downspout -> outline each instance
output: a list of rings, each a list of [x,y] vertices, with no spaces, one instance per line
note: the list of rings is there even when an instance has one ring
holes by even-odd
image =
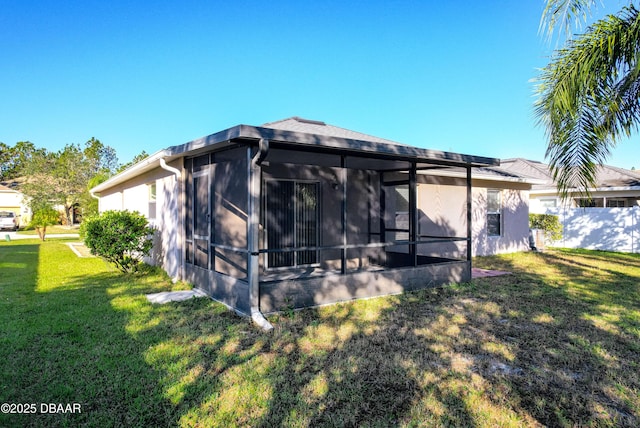
[[[166,163],[165,158],[160,158],[160,164],[161,168],[168,171],[174,173],[177,179],[181,178],[181,172],[179,169],[170,166]]]
[[[250,314],[252,321],[265,331],[269,331],[273,329],[273,325],[267,320],[261,312],[259,306],[259,220],[260,198],[260,183],[261,165],[267,156],[269,149],[269,140],[263,138],[259,140],[259,150],[251,159],[249,167],[249,205],[248,250],[249,254],[248,269],[250,308]],[[251,148],[249,146],[249,157]]]
[[[180,179],[182,175],[180,170],[174,167],[168,165],[164,157],[160,157],[159,162],[161,168],[174,174],[176,178],[176,185],[178,202],[178,206],[182,206],[179,202],[181,193],[179,189],[180,185]],[[183,278],[184,266],[184,251],[180,250],[179,253],[179,267],[178,278],[174,278],[174,281],[176,281]],[[178,220],[178,224],[180,224],[183,217],[180,213],[180,217]],[[181,231],[184,229],[181,227],[177,229]],[[182,241],[180,247],[183,248]],[[180,236],[182,236],[182,232],[180,232]],[[179,212],[182,213],[182,211]]]

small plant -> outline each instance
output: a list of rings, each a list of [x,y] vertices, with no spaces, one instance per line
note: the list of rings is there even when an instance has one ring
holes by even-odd
[[[293,299],[288,296],[284,298],[285,304],[286,305],[282,308],[282,312],[290,319],[293,319],[295,316],[295,307],[293,303]]]
[[[142,256],[148,256],[153,245],[152,238],[155,229],[148,226],[148,220],[138,212],[120,211],[107,211],[97,216],[89,218],[82,223],[80,232],[86,245],[94,255],[101,257],[114,264],[120,271],[130,273],[137,272],[140,268]]]
[[[55,225],[60,223],[59,221],[60,213],[53,208],[49,206],[43,205],[35,210],[31,220],[28,226],[35,228],[41,240],[44,241],[45,239],[47,226]]]
[[[562,239],[562,235],[563,227],[556,215],[544,214],[529,214],[529,224],[531,229],[538,229],[543,230],[545,239],[548,243]]]

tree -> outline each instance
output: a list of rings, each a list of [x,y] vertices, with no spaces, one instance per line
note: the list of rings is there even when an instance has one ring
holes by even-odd
[[[37,153],[42,151],[42,149],[37,149],[34,144],[28,141],[15,143],[15,146],[11,147],[1,142],[0,143],[0,181],[12,180],[24,175],[24,171],[26,166]]]
[[[621,137],[628,137],[637,130],[640,116],[640,14],[631,2],[617,14],[605,17],[587,28],[585,32],[567,40],[565,46],[555,52],[549,64],[542,69],[538,82],[535,111],[538,121],[546,130],[548,141],[546,155],[559,190],[563,196],[567,196],[570,189],[575,188],[587,194],[589,188],[594,186],[598,167],[605,161]],[[585,19],[588,12],[595,4],[595,0],[548,0],[542,19],[550,35],[559,23],[563,23],[567,32],[576,20]]]
[[[141,161],[145,159],[149,156],[146,151],[143,150],[143,151],[136,155],[130,162],[120,165],[117,171],[119,173],[125,170]]]
[[[39,205],[33,212],[32,218],[30,222],[30,226],[35,228],[41,240],[44,241],[45,239],[47,226],[59,224],[59,214],[53,207],[46,205]]]
[[[114,149],[103,145],[98,139],[92,138],[85,144],[84,150],[80,145],[68,144],[61,150],[57,152],[49,152],[45,150],[35,152],[25,168],[27,179],[22,188],[23,192],[36,204],[46,203],[50,205],[58,205],[63,207],[67,224],[70,225],[72,221],[72,211],[75,205],[86,202],[90,199],[88,184],[93,177],[99,175],[108,177],[113,173],[117,163]]]

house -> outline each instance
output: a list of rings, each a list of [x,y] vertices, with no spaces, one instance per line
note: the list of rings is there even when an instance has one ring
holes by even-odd
[[[563,206],[572,207],[625,208],[638,206],[640,199],[640,174],[633,171],[606,165],[600,166],[596,175],[596,187],[589,190],[590,198],[577,191],[569,193],[569,197],[563,201],[558,192],[549,165],[536,161],[519,158],[501,160],[500,169],[522,176],[534,178],[538,181],[532,186],[529,197],[532,211],[538,211],[543,208],[554,208]]]
[[[640,223],[640,174],[633,171],[606,165],[600,166],[596,175],[596,187],[589,189],[589,197],[577,191],[570,193],[564,201],[559,194],[548,165],[535,161],[518,158],[502,160],[500,169],[518,175],[530,178],[533,183],[529,196],[531,213],[558,215],[564,230],[562,240],[550,244],[555,246],[627,252],[640,252],[640,237],[638,232]]]
[[[189,281],[213,298],[265,325],[261,313],[389,294],[470,279],[472,255],[528,249],[527,194],[532,185],[516,175],[497,170],[498,159],[421,149],[312,120],[295,117],[259,126],[239,125],[205,137],[160,151],[92,189],[99,198],[99,211],[127,209],[144,213],[158,230],[153,257],[171,276]]]
[[[4,182],[0,184],[0,211],[9,211],[14,212],[19,220],[19,225],[24,226],[30,221],[30,212],[25,200],[24,196],[17,188],[16,183],[12,182]]]

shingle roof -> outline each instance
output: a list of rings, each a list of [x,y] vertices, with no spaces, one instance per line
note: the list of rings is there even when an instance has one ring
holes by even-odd
[[[268,128],[296,132],[356,140],[388,144],[399,144],[397,142],[365,134],[328,124],[324,122],[320,121],[306,119],[295,116],[289,118],[260,125],[264,128]]]
[[[425,149],[401,144],[385,139],[330,125],[324,122],[305,119],[298,116],[266,124],[259,127],[247,125],[238,125],[207,136],[161,150],[123,171],[92,189],[91,192],[99,193],[125,181],[158,167],[163,162],[168,162],[186,156],[193,156],[217,149],[221,149],[237,143],[245,144],[249,142],[267,141],[269,147],[290,150],[305,150],[309,152],[316,151],[326,153],[343,154],[353,159],[366,159],[372,162],[384,160],[395,162],[420,162],[445,166],[467,166],[474,167],[498,165],[500,160],[494,158]],[[398,168],[388,162],[385,167]]]
[[[534,188],[544,188],[555,187],[553,176],[548,165],[541,162],[519,158],[501,160],[500,168],[518,175],[531,177],[544,181],[544,184],[535,185]],[[596,177],[596,188],[627,187],[640,186],[640,174],[633,171],[607,165],[602,165],[598,170]]]

